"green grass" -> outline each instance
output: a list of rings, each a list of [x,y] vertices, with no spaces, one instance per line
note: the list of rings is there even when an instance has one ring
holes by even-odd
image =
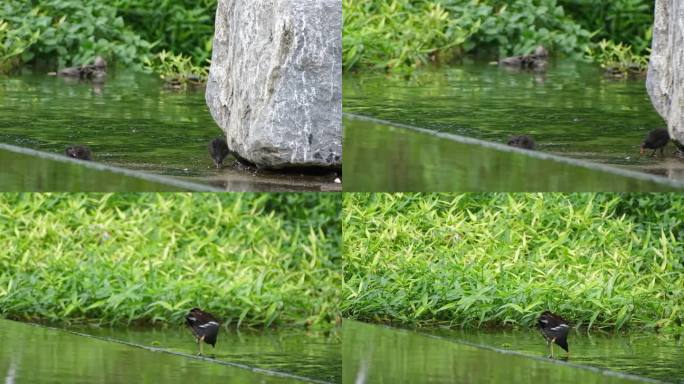
[[[339,216],[342,196],[335,194],[2,194],[0,198],[0,241],[4,248],[0,255],[0,315],[13,319],[54,322],[114,324],[147,323],[180,324],[189,309],[196,306],[215,314],[226,324],[245,327],[290,326],[329,327],[339,320],[339,303],[341,280],[340,231]]]
[[[346,71],[355,70],[380,69],[395,72],[411,72],[417,68],[432,63],[449,63],[469,53],[484,53],[495,59],[509,55],[530,54],[539,43],[558,53],[579,57],[588,45],[591,34],[570,18],[556,0],[520,0],[512,1],[486,0],[344,0],[343,55],[343,64]]]
[[[344,317],[366,321],[403,323],[413,325],[482,326],[532,326],[539,313],[547,309],[561,313],[579,327],[617,329],[628,327],[643,328],[681,328],[684,315],[684,233],[683,225],[684,196],[672,194],[639,195],[589,194],[473,194],[457,195],[431,194],[345,194],[343,215],[344,275],[342,310]]]

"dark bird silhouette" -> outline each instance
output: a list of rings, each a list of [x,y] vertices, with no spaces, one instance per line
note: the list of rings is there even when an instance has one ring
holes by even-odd
[[[196,339],[199,349],[199,355],[203,355],[203,346],[202,341],[215,347],[215,345],[220,325],[214,316],[197,308],[193,308],[185,317],[187,325],[191,328],[192,332]]]
[[[224,159],[230,154],[230,151],[225,140],[221,138],[216,138],[209,143],[209,149],[210,155],[217,169],[221,167]]]
[[[640,154],[643,155],[646,149],[653,149],[651,156],[655,155],[657,150],[660,150],[661,155],[664,155],[664,149],[670,140],[669,133],[667,129],[653,129],[648,135],[642,144],[640,148]]]
[[[550,347],[550,357],[553,358],[553,345],[554,343],[558,345],[567,352],[569,353],[569,349],[567,341],[567,336],[570,330],[570,327],[567,321],[560,316],[548,311],[544,311],[540,316],[538,320],[538,326],[543,336],[547,341],[547,343]]]
[[[83,160],[92,160],[92,152],[88,147],[79,145],[74,145],[76,146],[71,146],[66,148],[65,153],[67,157]]]
[[[533,150],[535,149],[535,142],[530,136],[524,135],[516,136],[511,137],[507,144],[510,146],[524,149]]]
[[[680,143],[678,140],[674,139],[672,139],[672,141],[675,145],[677,147],[677,151],[676,153],[677,157],[684,157],[684,144]]]

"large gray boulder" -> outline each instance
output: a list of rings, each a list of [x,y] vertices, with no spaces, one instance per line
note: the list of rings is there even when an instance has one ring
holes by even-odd
[[[273,168],[302,167],[323,167],[340,168],[342,159],[342,139],[341,118],[342,96],[341,84],[342,26],[342,8],[340,0],[218,0],[212,58],[205,100],[214,119],[226,134],[229,147],[241,157],[262,167]]]
[[[647,80],[647,90],[657,111],[667,122],[671,137],[684,144],[684,0],[655,0],[655,20],[654,24],[652,49]]]

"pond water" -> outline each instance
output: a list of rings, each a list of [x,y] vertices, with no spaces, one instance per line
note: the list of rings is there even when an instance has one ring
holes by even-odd
[[[99,84],[48,76],[43,73],[27,72],[13,77],[0,76],[0,142],[62,155],[66,147],[75,144],[88,145],[93,151],[96,162],[199,182],[226,190],[243,191],[260,191],[341,190],[340,186],[334,183],[335,176],[328,174],[315,175],[249,170],[231,166],[216,170],[208,154],[207,143],[222,134],[208,112],[204,99],[204,89],[181,91],[166,89],[161,81],[152,75],[130,72],[109,74],[106,84]],[[229,165],[233,162],[228,158],[225,164]]]
[[[174,178],[128,170],[91,162],[84,162],[56,155],[8,145],[0,143],[0,191],[17,192],[68,191],[78,191],[82,192],[95,191],[101,192],[118,191],[145,192],[154,191],[209,191],[214,190],[208,185],[181,181]]]
[[[575,61],[564,60],[553,63],[545,74],[508,70],[477,61],[466,61],[462,65],[419,71],[411,79],[375,73],[345,75],[343,83],[344,111],[398,123],[506,144],[511,135],[527,134],[533,136],[540,151],[646,172],[679,180],[684,180],[684,161],[674,157],[675,145],[669,144],[665,157],[639,156],[639,147],[649,130],[664,127],[665,123],[655,111],[646,93],[644,79],[618,81],[605,78],[598,66]]]
[[[630,192],[641,191],[684,191],[684,183],[647,174],[569,158],[536,151],[532,152],[511,148],[501,144],[426,130],[382,124],[364,117],[344,116],[343,121],[345,129],[345,191],[375,191],[380,192],[403,191],[452,191],[485,192],[498,191],[507,192],[548,191],[577,192],[594,191]]]
[[[591,335],[572,332],[569,338],[570,356],[566,359],[549,359],[546,343],[538,333],[531,331],[502,331],[406,330],[345,320],[343,324],[343,358],[344,362],[343,383],[386,382],[446,382],[491,383],[532,382],[579,383],[675,382],[684,382],[684,368],[681,363],[684,359],[683,343],[680,337],[649,334],[597,334]],[[566,356],[558,347],[554,349],[558,356]]]
[[[145,382],[186,382],[287,383],[303,382],[334,383],[341,381],[341,354],[339,333],[334,332],[327,334],[298,331],[228,332],[223,328],[214,350],[205,344],[205,357],[196,357],[197,349],[193,336],[186,329],[145,329],[123,330],[92,328],[73,328],[68,331],[0,320],[0,375],[4,376],[6,382],[28,383],[33,382]]]

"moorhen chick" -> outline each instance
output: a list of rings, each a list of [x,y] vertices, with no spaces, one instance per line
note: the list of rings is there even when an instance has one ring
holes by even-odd
[[[567,340],[567,336],[570,330],[570,327],[567,321],[560,316],[549,311],[544,311],[540,316],[538,320],[538,326],[543,336],[547,340],[547,344],[550,346],[550,358],[553,358],[553,343],[557,344],[567,352],[569,353]]]
[[[224,159],[230,154],[230,151],[225,140],[221,138],[216,138],[209,143],[209,149],[210,155],[215,164],[217,169],[221,167]]]
[[[199,347],[199,355],[203,355],[203,346],[202,341],[215,347],[215,345],[220,325],[214,316],[197,308],[192,308],[189,313],[185,316],[186,324],[190,327]]]
[[[67,157],[83,160],[92,160],[92,152],[88,147],[79,145],[74,145],[76,146],[71,146],[66,148],[65,153]]]
[[[653,129],[648,135],[642,144],[640,148],[640,154],[643,155],[646,149],[653,149],[651,156],[655,155],[657,150],[660,150],[661,156],[664,154],[664,149],[670,140],[669,133],[667,129]]]
[[[535,149],[535,141],[530,136],[524,135],[516,136],[511,137],[507,144],[510,146],[524,149],[533,150]]]

